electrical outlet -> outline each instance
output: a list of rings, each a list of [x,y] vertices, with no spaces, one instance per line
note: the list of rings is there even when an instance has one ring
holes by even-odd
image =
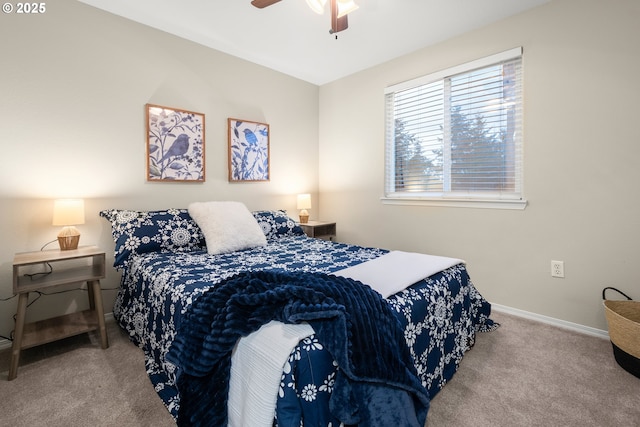
[[[551,263],[551,273],[552,277],[563,278],[565,277],[564,272],[564,262],[562,261],[558,261],[552,260]]]

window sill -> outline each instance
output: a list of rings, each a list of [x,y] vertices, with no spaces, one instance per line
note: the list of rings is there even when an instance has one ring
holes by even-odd
[[[524,210],[528,203],[526,199],[512,200],[503,200],[471,199],[419,198],[405,198],[381,197],[381,203],[389,205],[429,206],[450,207],[475,208],[492,209]]]

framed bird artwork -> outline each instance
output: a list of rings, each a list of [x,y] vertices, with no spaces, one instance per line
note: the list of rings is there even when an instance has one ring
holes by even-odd
[[[147,181],[171,182],[186,181],[205,182],[205,129],[204,114],[184,110],[180,110],[152,104],[146,104],[147,120]]]
[[[231,118],[228,118],[228,160],[229,182],[252,181],[270,181],[269,125],[264,123],[254,122]]]

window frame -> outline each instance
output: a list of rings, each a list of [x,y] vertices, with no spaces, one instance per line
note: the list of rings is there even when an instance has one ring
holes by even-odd
[[[481,68],[489,67],[507,61],[522,58],[522,46],[462,64],[404,82],[392,85],[386,88],[384,92],[385,100],[385,169],[384,196],[380,198],[384,204],[397,205],[416,205],[506,209],[524,209],[527,205],[527,201],[524,197],[523,149],[524,139],[522,133],[516,146],[517,152],[516,169],[517,191],[505,193],[488,191],[463,193],[455,192],[421,192],[397,191],[395,184],[395,123],[395,115],[388,109],[393,107],[393,99],[389,95],[438,81],[446,81],[447,78]],[[524,101],[522,94],[523,79],[521,70],[520,81],[521,88],[520,95],[520,119],[522,123]],[[524,128],[521,122],[520,129]]]

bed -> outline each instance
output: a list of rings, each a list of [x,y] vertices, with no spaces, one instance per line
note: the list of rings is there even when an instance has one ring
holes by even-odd
[[[379,274],[373,266],[397,252],[309,238],[284,211],[249,211],[238,202],[208,202],[189,205],[189,209],[142,211],[111,209],[99,213],[110,222],[115,245],[114,267],[123,272],[113,314],[134,343],[144,351],[146,369],[155,390],[179,425],[265,425],[282,427],[360,425],[394,425],[423,426],[430,400],[453,376],[465,352],[473,346],[477,332],[491,330],[499,326],[490,319],[491,306],[473,286],[463,261],[436,257],[436,271],[397,289],[377,291],[362,285],[372,275],[387,283],[388,265],[379,264]],[[313,300],[291,303],[291,295],[306,294],[308,287],[314,289]],[[242,301],[241,307],[229,315],[229,302]],[[272,301],[286,294],[279,306]]]

